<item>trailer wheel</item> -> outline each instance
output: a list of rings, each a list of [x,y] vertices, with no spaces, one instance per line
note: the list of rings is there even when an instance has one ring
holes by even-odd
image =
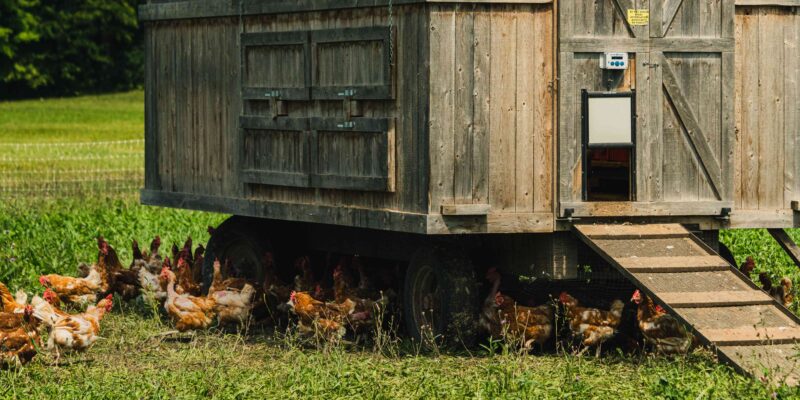
[[[225,221],[215,229],[207,245],[203,268],[204,287],[206,290],[210,287],[213,276],[213,262],[218,258],[223,264],[227,260],[231,261],[232,269],[239,276],[257,282],[262,282],[264,278],[263,263],[263,255],[273,249],[263,226],[263,221],[256,219],[234,216]]]
[[[412,258],[406,274],[404,288],[404,312],[408,332],[414,339],[426,344],[437,343],[472,346],[477,339],[478,291],[474,268],[468,258],[451,249],[435,248],[428,248],[418,251]]]

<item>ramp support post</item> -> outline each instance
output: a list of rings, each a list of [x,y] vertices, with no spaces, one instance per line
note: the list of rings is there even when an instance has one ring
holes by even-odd
[[[794,263],[794,264],[800,268],[800,249],[784,229],[767,229],[770,234],[778,243],[786,253],[787,253]]]

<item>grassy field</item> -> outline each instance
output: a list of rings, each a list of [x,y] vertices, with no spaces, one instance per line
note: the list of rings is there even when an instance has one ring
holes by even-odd
[[[0,398],[104,399],[179,398],[261,399],[266,398],[363,398],[367,399],[428,398],[642,399],[737,398],[800,398],[800,391],[786,388],[770,388],[716,363],[710,354],[701,350],[684,358],[670,359],[641,355],[610,354],[598,359],[551,352],[525,356],[496,345],[444,353],[421,352],[415,344],[392,336],[379,346],[309,349],[283,330],[256,327],[246,335],[209,331],[179,340],[158,335],[171,329],[168,322],[132,304],[118,305],[103,323],[103,339],[87,354],[70,355],[56,367],[51,356],[43,353],[24,369],[0,371]],[[96,235],[104,235],[118,250],[123,260],[130,260],[129,240],[147,242],[158,233],[169,245],[191,235],[198,244],[207,240],[206,226],[219,224],[227,216],[141,206],[132,195],[120,199],[101,193],[80,199],[37,200],[25,199],[0,201],[0,279],[13,287],[39,291],[36,279],[42,273],[74,274],[78,263],[96,259]],[[142,139],[142,92],[124,94],[63,100],[0,103],[0,144],[30,142],[81,142]],[[749,254],[755,257],[758,271],[790,275],[797,282],[800,278],[797,270],[764,230],[725,232],[722,237],[740,260]],[[25,166],[33,171],[43,165]]]
[[[143,137],[144,125],[143,91],[135,91],[126,93],[65,99],[36,100],[0,103],[0,197],[77,197],[86,193],[103,193],[110,194],[133,193],[143,183],[144,147]]]
[[[144,93],[140,90],[125,93],[75,98],[0,102],[0,131],[3,135],[0,139],[3,143],[57,142],[79,142],[142,139],[144,135]]]

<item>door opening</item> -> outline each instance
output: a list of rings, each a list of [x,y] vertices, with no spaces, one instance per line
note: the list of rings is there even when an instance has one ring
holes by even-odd
[[[635,201],[636,148],[635,143],[635,92],[614,93],[602,92],[590,92],[582,90],[583,170],[583,200],[592,202],[599,201]]]

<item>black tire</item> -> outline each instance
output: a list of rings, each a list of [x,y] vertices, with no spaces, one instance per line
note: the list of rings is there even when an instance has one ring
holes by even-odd
[[[262,259],[265,253],[272,250],[272,246],[262,220],[235,216],[228,219],[215,229],[207,245],[203,268],[204,290],[209,289],[213,276],[213,263],[217,258],[224,264],[226,260],[230,259],[232,266],[232,272],[238,277],[242,277],[255,282],[263,282],[264,276]]]
[[[403,294],[404,300],[404,314],[408,333],[414,339],[424,344],[430,344],[431,340],[447,345],[463,345],[469,347],[475,345],[478,335],[477,323],[479,308],[478,286],[475,271],[469,259],[456,251],[439,247],[433,247],[420,250],[412,257],[406,275]]]

